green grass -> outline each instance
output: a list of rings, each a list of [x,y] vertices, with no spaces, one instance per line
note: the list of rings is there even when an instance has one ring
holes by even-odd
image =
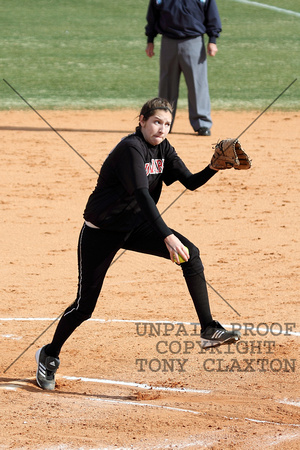
[[[24,109],[27,105],[2,81],[3,77],[36,108],[60,109],[65,108],[102,108],[139,107],[147,99],[157,95],[160,37],[156,41],[156,56],[150,60],[145,54],[146,38],[144,34],[145,21],[148,0],[83,0],[9,0],[0,4],[1,73],[0,86],[1,109]],[[266,106],[295,78],[299,78],[300,66],[300,43],[299,34],[300,18],[229,0],[217,0],[224,28],[218,43],[219,52],[215,58],[209,58],[209,82],[213,109],[260,109]],[[299,110],[300,79],[274,105],[275,109]],[[284,7],[280,0],[267,0],[263,3],[299,12],[298,0],[285,0]],[[186,108],[187,93],[185,83],[182,78],[179,105]]]

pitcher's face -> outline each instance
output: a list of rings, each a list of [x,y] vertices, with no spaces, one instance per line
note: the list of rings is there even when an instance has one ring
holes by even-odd
[[[145,140],[149,143],[154,146],[159,145],[167,136],[170,130],[172,120],[172,116],[169,111],[161,110],[156,110],[155,113],[146,120],[145,120],[143,115],[140,116],[140,121],[141,131],[143,135]]]

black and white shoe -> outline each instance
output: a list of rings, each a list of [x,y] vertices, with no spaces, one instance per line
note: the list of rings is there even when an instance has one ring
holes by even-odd
[[[218,321],[212,321],[201,334],[201,347],[205,349],[207,348],[221,346],[219,345],[235,343],[241,338],[241,333],[238,331],[227,331]]]
[[[209,128],[205,127],[200,127],[197,131],[198,136],[211,136],[211,130]]]
[[[55,374],[60,364],[60,359],[51,356],[47,356],[45,352],[45,346],[37,350],[35,357],[36,361],[38,365],[36,375],[36,379],[37,383],[42,389],[49,390],[55,390]]]

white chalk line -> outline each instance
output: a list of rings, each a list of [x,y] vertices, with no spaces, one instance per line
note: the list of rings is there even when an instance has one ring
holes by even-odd
[[[198,415],[202,414],[204,414],[197,411],[193,410],[186,409],[173,407],[164,405],[159,405],[148,403],[137,402],[131,401],[126,401],[107,399],[102,399],[89,397],[87,400],[109,403],[125,405],[154,408],[163,409],[179,412],[190,413]]]
[[[0,389],[5,390],[10,390],[17,391],[15,390],[22,388],[20,387],[27,386],[28,384],[28,379],[22,379],[18,380],[10,381],[4,383],[0,383]]]
[[[212,392],[209,390],[201,390],[185,388],[173,388],[154,386],[143,384],[110,380],[97,379],[93,378],[65,376],[63,378],[70,380],[80,380],[86,382],[113,384],[160,391],[167,391],[185,393],[194,393],[207,394]],[[104,323],[153,323],[170,324],[199,325],[198,323],[192,322],[184,322],[137,320],[111,319],[100,319],[95,318],[88,321]],[[160,405],[155,405],[137,402],[125,402],[127,404],[139,406],[147,406],[151,407],[162,408],[195,414],[201,414],[200,412],[192,410],[188,410]],[[230,417],[225,416],[223,417],[232,420],[244,420],[259,423],[263,423],[286,426],[300,427],[298,424],[288,424],[261,420],[248,418]],[[56,318],[0,318],[0,322],[3,321],[52,321]],[[124,404],[124,400],[120,401],[104,399],[96,399],[99,401],[118,403]],[[281,332],[275,334],[292,335],[299,336],[300,332],[289,332],[285,333]],[[17,386],[15,381],[13,385],[9,386],[7,385],[6,389],[16,390]],[[254,331],[267,331],[267,328],[250,328]],[[280,403],[295,405],[291,400],[288,404],[285,400]],[[228,328],[231,328],[231,325],[223,325]],[[249,331],[246,326],[245,329]]]
[[[289,399],[278,400],[279,403],[293,406],[300,407],[300,401],[288,400]]]
[[[163,409],[173,411],[198,415],[204,415],[207,413],[188,409],[155,404],[131,401],[124,400],[106,399],[87,397],[86,400],[107,403],[141,407]],[[145,384],[131,383],[122,382],[110,380],[104,380],[92,378],[66,376],[61,377],[68,380],[78,380],[86,382],[97,382],[138,387],[146,389],[166,390],[178,392],[209,393],[209,391],[186,389],[159,387],[152,387]],[[233,417],[223,416],[223,418],[230,420],[247,421],[255,423],[289,427],[295,427],[299,428],[300,424],[286,423],[255,419],[247,417]],[[21,379],[11,383],[7,383],[1,386],[2,389],[12,390],[16,390],[25,384],[27,380]],[[288,404],[294,404],[291,400]],[[286,403],[285,399],[281,402]]]
[[[148,403],[137,402],[124,400],[106,399],[87,397],[87,400],[109,403],[125,405],[163,409],[179,412],[195,414],[196,415],[204,415],[207,413],[182,408],[178,408],[164,405],[159,405]],[[201,390],[183,389],[160,387],[152,387],[145,384],[131,383],[122,382],[110,380],[105,380],[89,378],[66,376],[61,377],[70,380],[80,380],[86,382],[101,382],[112,384],[118,384],[139,387],[147,389],[167,390],[170,391],[180,392],[209,393],[210,391],[205,392]],[[246,418],[222,416],[226,419],[255,422],[255,423],[285,426],[294,427],[300,427],[300,424],[283,423],[263,420],[256,419],[245,417]],[[12,385],[12,389],[17,387],[18,382],[24,385],[24,380],[20,380],[18,381],[14,381]]]
[[[21,340],[22,338],[23,337],[12,334],[2,334],[4,335],[0,335],[3,338],[14,340]]]
[[[300,17],[300,13],[294,11],[281,8],[270,5],[265,4],[254,1],[246,0],[232,0],[239,3],[259,7],[266,9],[267,9],[281,13],[282,13],[295,16],[296,17]]]
[[[243,420],[260,424],[267,424],[281,426],[300,427],[300,424],[294,424],[277,422],[262,420],[249,418],[247,417],[243,418],[233,417],[224,416],[224,418],[231,420]]]
[[[127,382],[111,380],[100,379],[92,378],[81,377],[63,376],[64,379],[76,381],[80,381],[96,383],[110,384],[115,385],[119,385],[149,390],[166,391],[174,392],[187,393],[194,393],[207,394],[211,393],[211,390],[204,390],[185,388],[179,388],[165,387],[153,386],[142,383]]]
[[[88,322],[109,323],[125,323],[158,324],[164,324],[181,325],[179,324],[194,326],[198,326],[200,332],[200,324],[196,322],[182,322],[178,321],[158,320],[148,320],[112,319],[108,319],[92,318],[88,320]],[[239,327],[239,331],[244,331],[248,334],[246,335],[251,337],[251,331],[261,333],[259,337],[264,337],[264,335],[270,333],[275,337],[280,335],[293,336],[300,337],[300,332],[296,331],[285,330],[275,329],[270,330],[270,328],[262,327],[249,327],[247,323],[247,325]],[[54,321],[58,318],[35,318],[31,317],[27,318],[5,317],[7,318],[0,318],[0,322],[11,321]],[[231,324],[225,324],[224,327],[229,329],[233,329]]]
[[[206,415],[206,413],[182,408],[178,408],[164,405],[159,405],[155,404],[138,402],[123,400],[124,401],[119,400],[107,399],[96,398],[88,397],[87,400],[109,403],[142,407],[156,408],[160,409],[164,409],[178,412],[189,413],[197,415]],[[300,427],[300,424],[284,423],[270,421],[255,419],[246,417],[244,418],[236,417],[232,417],[222,416],[226,419],[232,420],[247,421],[253,422],[259,424],[278,425],[282,426],[295,427]]]

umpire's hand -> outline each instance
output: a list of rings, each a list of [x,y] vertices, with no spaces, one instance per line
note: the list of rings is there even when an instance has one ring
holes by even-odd
[[[215,56],[218,50],[217,45],[214,43],[208,43],[207,47],[207,51],[208,55],[213,56]]]
[[[151,58],[152,57],[155,55],[154,50],[154,43],[148,43],[146,49],[145,49],[147,56]]]

